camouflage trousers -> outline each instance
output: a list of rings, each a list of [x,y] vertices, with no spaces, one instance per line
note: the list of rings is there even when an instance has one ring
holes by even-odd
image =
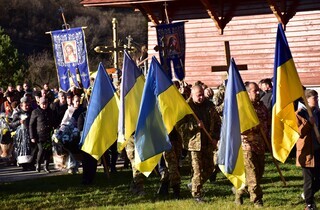
[[[192,181],[192,196],[196,198],[196,197],[200,197],[203,196],[201,192],[202,190],[203,184],[208,180],[214,169],[213,154],[213,147],[208,145],[206,147],[202,147],[201,151],[191,151],[191,159],[193,172]]]
[[[251,151],[243,151],[245,167],[246,179],[246,184],[248,187],[248,191],[250,195],[250,201],[254,203],[262,203],[262,199],[263,195],[261,186],[260,186],[262,178],[264,172],[265,160],[265,155],[263,154],[256,154],[255,152]],[[245,193],[245,189],[241,189],[236,191],[236,197],[240,197]]]
[[[181,182],[181,178],[179,170],[179,160],[181,155],[182,149],[182,141],[180,140],[176,140],[171,141],[172,147],[173,148],[169,151],[165,151],[163,154],[164,160],[165,160],[166,168],[162,171],[161,176],[161,182],[165,182],[170,183],[171,188],[172,186],[179,185]]]
[[[133,181],[134,187],[141,189],[143,189],[144,183],[144,175],[139,171],[135,168],[135,150],[134,139],[132,138],[130,138],[125,148],[127,155],[127,156],[130,161],[132,167],[133,177]]]

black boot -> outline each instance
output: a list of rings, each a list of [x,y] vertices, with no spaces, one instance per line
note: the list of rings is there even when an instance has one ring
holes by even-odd
[[[179,200],[180,198],[180,184],[179,184],[172,186],[173,191],[173,195],[175,199]]]
[[[169,193],[169,182],[161,182],[161,186],[159,188],[157,192],[157,194],[163,196],[167,196]]]
[[[45,167],[44,165],[44,170],[46,173],[50,173],[51,171],[49,169],[49,161],[44,161]]]

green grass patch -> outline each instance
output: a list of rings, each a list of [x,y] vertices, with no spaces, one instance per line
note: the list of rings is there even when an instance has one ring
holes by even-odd
[[[141,209],[145,210],[152,209],[174,209],[178,210],[195,209],[252,209],[253,205],[249,202],[249,198],[245,196],[244,203],[241,207],[237,207],[234,203],[234,196],[231,190],[232,184],[219,172],[216,182],[212,184],[208,182],[204,185],[205,195],[205,203],[198,204],[192,199],[191,194],[185,185],[190,182],[190,168],[186,164],[181,171],[182,177],[181,194],[182,200],[173,200],[171,195],[167,198],[159,198],[156,194],[159,184],[159,177],[153,174],[145,181],[146,196],[135,196],[130,193],[129,187],[132,177],[131,170],[123,170],[111,175],[109,180],[102,171],[98,171],[93,185],[85,186],[81,184],[82,175],[63,175],[22,181],[3,183],[0,184],[0,208],[3,209]],[[302,192],[302,174],[301,169],[296,167],[294,158],[289,158],[286,164],[279,164],[288,186],[284,186],[272,161],[270,156],[267,156],[265,170],[262,187],[264,194],[264,209],[304,209],[304,203],[300,196]]]

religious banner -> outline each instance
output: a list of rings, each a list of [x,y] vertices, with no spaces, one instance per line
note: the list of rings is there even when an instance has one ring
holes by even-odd
[[[175,73],[175,77],[180,80],[183,80],[185,76],[185,71],[184,67],[185,59],[185,41],[184,22],[179,22],[177,23],[163,24],[156,26],[158,44],[159,48],[159,55],[161,64],[168,76],[172,79],[171,61],[172,61],[173,67]]]
[[[85,36],[82,28],[72,28],[70,29],[52,31],[51,34],[53,46],[53,49],[57,71],[58,78],[60,87],[63,91],[67,91],[70,87],[70,83],[69,79],[71,76],[73,84],[80,89],[82,84],[82,87],[87,89],[90,85],[89,68],[88,63],[85,39]],[[77,80],[77,74],[81,78]]]

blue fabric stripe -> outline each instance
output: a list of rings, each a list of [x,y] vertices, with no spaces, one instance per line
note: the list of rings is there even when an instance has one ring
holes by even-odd
[[[138,152],[140,159],[144,161],[164,151],[171,149],[171,145],[169,139],[159,108],[157,100],[157,92],[161,92],[157,90],[159,80],[163,79],[164,84],[170,84],[170,81],[167,77],[163,77],[160,74],[164,75],[161,68],[156,64],[159,64],[157,60],[153,56],[149,71],[146,81],[142,97],[137,126],[135,136],[135,146]],[[165,78],[169,81],[165,81]]]
[[[278,26],[276,42],[275,53],[274,71],[273,78],[273,85],[272,96],[273,94],[272,101],[272,108],[276,102],[277,96],[276,97],[277,89],[277,82],[278,68],[291,59],[292,59],[292,55],[286,38],[284,31],[282,27],[282,24],[279,23]]]
[[[111,99],[113,96],[114,98],[115,89],[109,77],[106,72],[105,68],[103,67],[102,63],[100,63],[98,68],[98,72],[96,77],[91,95],[90,101],[88,109],[86,116],[86,121],[82,136],[82,140],[83,142],[87,135],[90,130],[92,124],[101,111]],[[105,91],[108,90],[110,91]]]
[[[235,168],[238,156],[239,149],[241,145],[241,141],[240,126],[238,108],[238,102],[236,96],[238,93],[244,90],[244,86],[241,78],[233,59],[232,58],[231,64],[229,70],[229,78],[226,89],[224,104],[223,119],[221,133],[221,144],[219,150],[218,163],[225,166],[226,173],[232,174]]]
[[[165,91],[172,85],[173,85],[172,81],[169,78],[164,72],[161,65],[155,57],[153,55],[152,60],[152,61],[150,65],[150,69],[154,69],[156,71],[153,71],[154,77],[158,79],[156,80],[154,85],[156,86],[155,91],[156,96],[158,96]]]
[[[233,83],[234,92],[232,93],[236,94],[242,91],[246,91],[246,89],[243,83],[242,79],[233,79],[234,85]],[[231,78],[235,77],[233,78],[241,78],[239,71],[238,72],[237,67],[233,58],[232,58],[231,62],[231,66],[229,68],[229,75],[231,70],[232,71],[233,77],[231,77]]]
[[[124,58],[122,72],[122,73],[127,75],[124,77],[125,81],[122,81],[124,85],[123,88],[123,90],[124,98],[127,94],[132,88],[136,82],[137,78],[142,75],[142,73],[141,71],[136,65],[126,50],[124,53]]]

